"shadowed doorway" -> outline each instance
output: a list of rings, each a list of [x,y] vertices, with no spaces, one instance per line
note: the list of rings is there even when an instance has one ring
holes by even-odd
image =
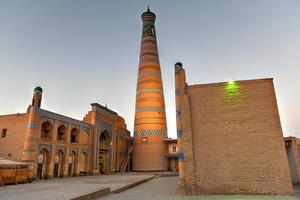
[[[110,171],[110,167],[111,149],[111,139],[110,135],[108,131],[105,130],[100,134],[99,139],[99,150],[98,148],[99,154],[99,172],[102,174],[108,174]]]

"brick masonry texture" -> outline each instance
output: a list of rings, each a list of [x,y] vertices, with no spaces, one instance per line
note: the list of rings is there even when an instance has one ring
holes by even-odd
[[[7,131],[6,137],[0,138],[0,156],[14,160],[21,160],[22,153],[24,148],[24,143],[26,130],[28,123],[28,114],[13,114],[11,115],[4,115],[0,116],[0,131],[5,128]]]
[[[134,131],[134,142],[133,171],[165,171],[167,168],[167,161],[165,158],[165,152],[166,146],[163,140],[167,138],[167,128],[163,90],[163,86],[159,61],[157,43],[155,31],[155,22],[156,16],[149,9],[142,14],[143,28],[142,33],[140,57],[138,78],[137,82],[135,114]]]
[[[184,69],[180,69],[176,74],[176,88],[180,91],[176,100],[177,109],[180,109],[181,114],[176,124],[181,123],[182,133],[179,146],[184,155],[183,168],[179,172],[185,175],[182,178],[182,182],[185,187],[187,194],[269,194],[288,195],[292,194],[292,186],[283,137],[277,105],[275,93],[272,79],[264,79],[240,81],[235,82],[231,86],[226,83],[217,83],[186,86]]]

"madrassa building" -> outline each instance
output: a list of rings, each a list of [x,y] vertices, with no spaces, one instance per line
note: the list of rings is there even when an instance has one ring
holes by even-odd
[[[177,139],[168,139],[163,91],[154,24],[155,20],[155,14],[148,10],[142,14],[143,28],[136,101],[136,112],[135,116],[134,137],[131,136],[126,126],[125,120],[114,111],[97,103],[92,103],[90,111],[84,116],[83,120],[79,120],[46,110],[41,107],[43,90],[39,87],[34,88],[32,102],[25,113],[0,115],[0,130],[2,134],[0,140],[0,157],[18,161],[22,161],[30,164],[33,178],[45,178],[73,176],[91,174],[107,174],[113,172],[138,171],[178,171],[177,146]]]

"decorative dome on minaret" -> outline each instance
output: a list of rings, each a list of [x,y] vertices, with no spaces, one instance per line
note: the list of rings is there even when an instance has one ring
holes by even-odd
[[[42,93],[43,91],[43,89],[39,86],[37,86],[34,90],[35,93],[39,93],[37,92]]]
[[[154,22],[155,24],[156,15],[152,12],[150,11],[149,6],[148,7],[147,11],[142,14],[141,16],[143,24],[143,28],[142,37],[147,36],[152,36],[156,37],[155,28]]]
[[[142,19],[143,22],[148,21],[155,22],[156,16],[152,11],[151,13],[149,6],[148,7],[148,8],[146,12],[145,12],[141,15]]]
[[[32,101],[32,106],[40,107],[41,105],[42,97],[43,89],[39,86],[35,88],[34,91]]]

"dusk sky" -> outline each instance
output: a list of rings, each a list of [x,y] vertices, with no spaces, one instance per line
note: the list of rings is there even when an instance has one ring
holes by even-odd
[[[284,135],[295,135],[300,137],[300,0],[180,0],[106,0],[0,0],[0,114],[24,112],[30,103],[34,87],[40,86],[44,89],[42,108],[81,120],[91,108],[90,103],[96,102],[107,106],[125,118],[129,131],[133,131],[136,86],[142,25],[140,15],[149,7],[157,15],[156,28],[164,88],[169,135],[176,138],[175,102],[174,91],[174,64],[178,61],[182,62],[187,74],[187,83],[192,84],[222,82],[230,79],[237,80],[273,77]]]

